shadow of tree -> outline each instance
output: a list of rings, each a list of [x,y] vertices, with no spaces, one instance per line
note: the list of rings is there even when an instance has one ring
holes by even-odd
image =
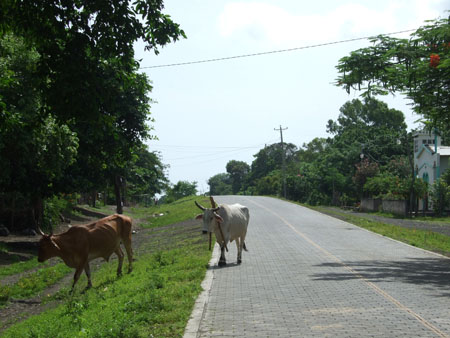
[[[450,259],[440,258],[411,258],[406,260],[390,261],[376,261],[372,260],[362,261],[345,261],[342,263],[325,263],[315,266],[320,268],[331,267],[342,268],[344,265],[349,267],[357,273],[346,270],[339,269],[339,272],[331,273],[330,272],[313,274],[312,276],[314,280],[334,281],[342,281],[355,279],[359,278],[358,274],[364,277],[371,282],[396,282],[400,281],[405,283],[428,286],[439,289],[443,296],[450,297]]]

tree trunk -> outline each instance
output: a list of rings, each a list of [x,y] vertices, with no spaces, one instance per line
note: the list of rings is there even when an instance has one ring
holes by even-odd
[[[123,204],[121,196],[121,191],[122,179],[119,175],[115,175],[114,186],[115,186],[116,204],[116,210],[118,214],[123,214]]]
[[[94,191],[92,193],[92,207],[95,208],[96,206],[96,201],[97,193],[98,192]]]
[[[33,202],[32,208],[32,212],[34,224],[34,228],[36,229],[42,225],[43,213],[44,211],[43,200],[41,196],[35,196],[33,199],[32,204]]]
[[[104,206],[108,205],[107,204],[108,196],[108,189],[109,191],[108,187],[109,189],[108,185],[107,185],[103,195],[104,202]]]
[[[16,195],[14,192],[10,195],[12,196],[11,203],[11,209],[10,222],[9,226],[10,225],[9,229],[12,230],[14,229],[15,216],[16,200]]]

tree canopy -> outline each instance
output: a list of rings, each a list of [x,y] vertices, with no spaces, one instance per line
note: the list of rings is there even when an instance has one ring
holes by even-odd
[[[120,192],[119,182],[123,182],[126,177],[136,178],[140,174],[156,182],[163,182],[160,162],[143,149],[143,141],[151,137],[150,97],[151,85],[147,75],[139,72],[139,64],[134,58],[134,43],[138,40],[144,41],[146,50],[153,50],[156,54],[161,47],[186,35],[169,15],[163,13],[163,0],[109,1],[44,1],[40,0],[24,1],[5,0],[0,2],[0,112],[0,164],[7,174],[0,181],[2,191],[13,190],[27,198],[32,198],[25,188],[32,190],[37,200],[59,193],[96,191],[105,188],[109,182],[116,184],[116,194]],[[141,170],[134,170],[137,164],[147,166]],[[8,190],[12,178],[17,183]],[[157,179],[150,174],[151,169],[155,171]],[[11,175],[19,175],[24,181],[19,180]],[[145,157],[138,162],[139,155]]]
[[[437,127],[443,130],[450,130],[450,19],[437,19],[428,22],[413,33],[410,39],[402,39],[381,35],[370,39],[372,45],[352,52],[347,56],[340,59],[337,68],[340,74],[337,79],[336,85],[342,87],[348,92],[352,90],[363,90],[362,95],[366,97],[400,92],[406,95],[412,102],[413,111],[423,116],[425,122],[431,127]]]
[[[297,149],[294,144],[289,143],[285,144],[287,173],[286,182],[287,198],[310,204],[345,204],[354,202],[362,196],[364,186],[369,179],[381,173],[383,177],[372,182],[377,183],[386,178],[382,183],[383,192],[399,194],[408,191],[410,181],[405,181],[412,176],[406,154],[412,149],[412,141],[407,135],[404,114],[400,111],[389,108],[387,104],[374,98],[367,97],[363,101],[356,99],[345,103],[340,109],[340,114],[336,120],[329,120],[326,126],[329,138],[316,138]],[[238,176],[244,183],[238,191],[232,185],[232,172],[246,173],[248,166],[245,162],[232,160],[227,163],[227,174],[218,174],[209,179],[211,194],[233,193],[248,194],[281,195],[282,183],[282,163],[280,142],[266,146],[257,152],[247,174]],[[404,181],[401,189],[384,183],[397,183],[398,179]],[[377,190],[379,194],[381,190],[374,186],[371,192]]]

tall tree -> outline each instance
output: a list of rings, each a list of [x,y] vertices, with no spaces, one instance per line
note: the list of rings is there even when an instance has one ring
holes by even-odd
[[[354,90],[362,90],[365,97],[400,92],[405,94],[412,102],[412,106],[415,112],[423,116],[426,122],[431,126],[446,130],[450,130],[450,67],[450,18],[428,21],[426,25],[418,29],[409,40],[394,38],[382,35],[370,39],[372,46],[353,51],[350,55],[340,59],[337,68],[340,74],[337,80],[337,86],[343,87],[347,92]]]
[[[107,2],[100,0],[67,2],[38,0],[18,2],[14,0],[0,1],[0,34],[11,31],[18,35],[23,36],[28,45],[34,48],[40,56],[36,67],[38,76],[41,80],[38,87],[41,103],[39,109],[41,113],[51,113],[56,119],[56,123],[68,125],[78,136],[80,141],[77,160],[59,187],[77,186],[87,189],[94,189],[105,184],[108,177],[118,184],[135,149],[139,147],[143,139],[150,137],[148,129],[150,100],[147,95],[151,88],[147,76],[138,72],[139,65],[134,59],[133,44],[139,39],[143,40],[147,49],[159,53],[157,48],[186,35],[168,15],[163,13],[163,0],[144,0],[128,1],[114,0]],[[121,207],[118,201],[118,212]]]
[[[294,159],[297,149],[295,145],[291,143],[284,143],[283,148],[281,147],[281,143],[276,143],[265,147],[258,152],[254,157],[255,157],[251,165],[251,172],[249,178],[251,184],[255,184],[256,180],[268,175],[272,171],[282,168],[282,148],[285,152],[286,166]]]
[[[40,55],[33,49],[29,49],[22,38],[7,33],[0,40],[0,172],[0,191],[8,194],[10,215],[9,224],[14,227],[14,208],[24,209],[31,201],[37,221],[41,218],[42,206],[42,199],[54,193],[56,182],[64,177],[65,170],[75,159],[77,153],[78,139],[66,124],[57,121],[52,114],[41,110],[41,96],[37,89],[41,80],[36,73],[36,68]],[[15,203],[22,203],[21,208]]]
[[[169,203],[184,197],[186,197],[194,195],[197,193],[197,182],[193,181],[194,182],[184,181],[178,181],[176,184],[171,187],[170,186],[167,190],[167,202]]]
[[[230,176],[228,173],[221,173],[213,176],[209,178],[208,183],[210,187],[209,195],[231,195],[232,193],[232,188]]]
[[[346,170],[352,167],[361,154],[366,157],[370,157],[374,161],[384,164],[388,163],[393,156],[404,154],[405,149],[400,142],[401,138],[406,134],[406,126],[403,113],[398,110],[389,108],[386,103],[372,98],[365,98],[363,102],[357,99],[345,103],[340,109],[340,115],[336,121],[328,120],[327,132],[335,136],[329,142],[330,146],[341,149],[340,152],[347,158],[346,163],[342,163],[348,168],[340,168]]]
[[[226,164],[226,170],[230,176],[232,184],[232,194],[236,194],[240,191],[243,186],[245,180],[250,170],[250,166],[245,162],[241,161],[231,160]]]
[[[168,185],[168,179],[165,174],[165,170],[167,167],[161,161],[158,153],[148,151],[147,146],[143,146],[135,151],[135,159],[127,170],[126,176],[128,192],[129,195],[150,195],[151,197],[162,192]]]

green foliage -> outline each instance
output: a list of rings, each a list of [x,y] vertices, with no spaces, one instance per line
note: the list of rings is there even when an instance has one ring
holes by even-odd
[[[242,161],[231,160],[227,163],[226,168],[227,172],[230,176],[232,187],[232,193],[237,194],[243,187],[245,181],[250,170],[250,166],[246,163]]]
[[[258,195],[281,195],[281,174],[279,170],[276,170],[261,178],[256,181],[255,188],[255,193]]]
[[[182,198],[185,197],[196,195],[197,191],[197,182],[179,181],[173,186],[168,188],[167,190],[167,194],[166,203],[170,203]]]
[[[143,141],[151,137],[150,99],[148,95],[152,87],[146,74],[139,72],[139,63],[134,60],[134,41],[143,40],[147,49],[158,53],[158,48],[185,35],[178,25],[167,15],[162,12],[164,8],[162,0],[114,1],[107,2],[94,0],[88,3],[49,1],[45,2],[27,1],[19,5],[13,0],[0,1],[0,172],[0,191],[6,192],[13,208],[17,195],[28,201],[28,207],[40,208],[42,199],[57,193],[90,192],[103,189],[117,177],[129,176],[135,193],[156,193],[165,187],[164,169],[157,157],[147,153],[142,145]],[[144,179],[147,184],[139,185]],[[138,162],[136,156],[143,156]],[[43,211],[35,210],[38,215]]]
[[[62,177],[66,168],[74,161],[77,154],[78,138],[69,128],[66,124],[58,123],[53,115],[46,113],[40,113],[41,106],[39,93],[37,89],[40,84],[36,68],[39,60],[39,55],[34,49],[30,49],[21,38],[8,34],[0,40],[0,64],[3,69],[0,75],[0,90],[4,107],[0,112],[0,169],[2,173],[0,180],[0,190],[7,192],[19,191],[24,195],[29,197],[38,194],[49,197],[53,192],[53,184]]]
[[[270,174],[275,170],[280,170],[282,167],[282,150],[281,143],[276,143],[271,145],[267,146],[262,149],[254,156],[255,158],[251,165],[251,169],[248,180],[250,185],[255,185],[256,181]],[[284,143],[283,148],[285,155],[286,165],[289,165],[294,159],[297,148],[294,144],[290,143]]]
[[[450,130],[450,117],[448,113],[450,106],[450,79],[450,28],[449,19],[437,19],[428,22],[416,31],[409,40],[380,35],[371,39],[372,46],[353,51],[350,55],[340,59],[337,68],[340,74],[337,80],[337,86],[344,88],[348,93],[352,90],[363,90],[363,97],[399,92],[404,93],[413,103],[413,108],[415,112],[423,116],[428,123],[443,130]]]
[[[127,181],[127,194],[132,197],[138,195],[145,195],[153,196],[157,193],[161,193],[168,185],[168,180],[164,172],[167,167],[161,161],[158,153],[152,152],[149,151],[146,146],[142,146],[135,151],[133,161],[130,162],[126,177]]]
[[[71,198],[73,197],[69,195],[63,196],[58,196],[54,195],[54,196],[48,198],[44,200],[44,212],[43,223],[40,227],[45,231],[51,231],[54,224],[58,224],[60,221],[60,215],[64,212],[70,212],[72,209],[76,201]]]
[[[210,191],[209,194],[212,195],[230,195],[233,193],[230,175],[227,173],[222,173],[214,175],[210,179],[209,177],[208,183],[210,187]]]
[[[430,196],[432,200],[433,204],[433,209],[437,215],[443,215],[446,210],[450,210],[450,186],[445,180],[440,178],[435,181],[431,187]]]
[[[397,191],[403,196],[405,185],[411,175],[411,166],[407,157],[412,148],[412,140],[407,134],[403,112],[388,107],[385,103],[372,98],[366,98],[362,101],[354,100],[345,103],[340,109],[340,113],[336,121],[328,120],[327,129],[332,136],[328,138],[316,138],[299,149],[294,145],[289,143],[285,145],[287,174],[286,179],[286,188],[287,198],[304,203],[341,205],[357,201],[362,195],[364,185],[368,178],[376,176],[382,167],[400,179],[401,190]],[[241,191],[252,194],[279,195],[281,191],[282,152],[280,142],[265,147],[257,153],[248,173],[242,185]],[[213,176],[210,180],[211,191],[218,193],[219,183],[223,187],[230,184],[232,168],[234,164],[241,164],[240,161],[230,161],[227,170],[230,174],[230,178],[224,174]],[[366,191],[367,194],[389,192],[389,190],[373,186]],[[234,188],[233,193],[238,189]]]
[[[49,266],[45,267],[21,277],[18,281],[11,285],[1,286],[0,291],[0,307],[4,306],[11,298],[18,299],[23,299],[34,295],[57,282],[69,273],[72,269],[67,267],[63,262],[54,266]],[[26,267],[31,267],[27,263]]]
[[[383,172],[385,173],[380,173],[372,177],[368,177],[366,182],[364,185],[363,189],[367,194],[376,198],[382,198],[386,194],[393,191],[396,191],[396,187],[399,182],[397,177],[387,172]]]
[[[302,144],[302,147],[298,150],[296,155],[299,162],[302,163],[304,162],[311,163],[319,159],[325,151],[328,144],[326,138],[314,138],[311,142]]]

